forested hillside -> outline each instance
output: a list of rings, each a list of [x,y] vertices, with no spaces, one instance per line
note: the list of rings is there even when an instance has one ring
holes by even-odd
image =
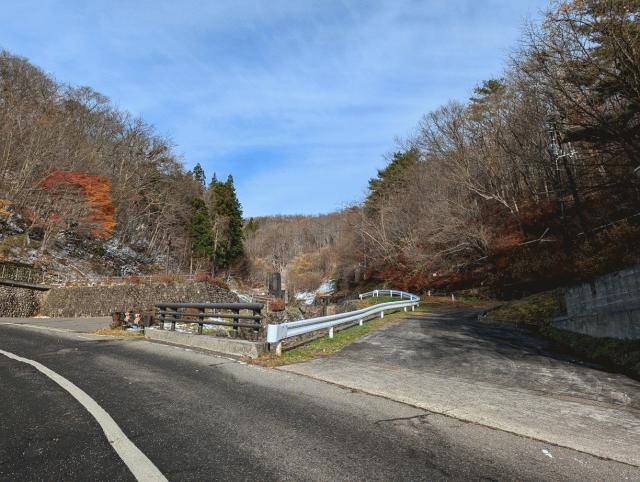
[[[0,54],[0,259],[42,264],[54,269],[115,275],[158,270],[183,271],[191,267],[195,258],[199,268],[224,265],[241,252],[241,244],[229,247],[228,232],[241,232],[241,217],[231,177],[226,183],[213,182],[211,189],[205,190],[201,178],[185,170],[169,139],[162,137],[144,121],[116,108],[102,95],[87,87],[73,87],[61,84],[24,59],[3,50]],[[206,193],[208,205],[216,206],[206,214],[211,236],[217,235],[215,249],[192,235],[193,219]],[[235,210],[235,221],[230,221],[229,210]],[[237,204],[229,206],[229,198]]]
[[[25,60],[4,51],[0,56],[0,258],[41,264],[64,270],[63,264],[85,263],[73,269],[119,275],[144,271],[232,270],[254,284],[263,284],[268,271],[283,271],[291,291],[310,289],[331,276],[344,288],[363,283],[383,283],[414,290],[484,287],[496,294],[517,294],[588,278],[640,261],[640,3],[620,0],[558,2],[523,32],[522,40],[499,78],[480,80],[468,102],[451,101],[424,116],[415,129],[388,158],[388,163],[370,183],[367,198],[347,210],[320,216],[276,216],[244,220],[231,175],[226,181],[209,180],[200,166],[187,173],[169,141],[142,120],[114,107],[105,97],[88,88],[62,85]]]
[[[640,260],[640,3],[624,1],[575,1],[554,3],[541,20],[524,31],[522,40],[501,77],[480,82],[468,102],[451,101],[424,116],[416,130],[389,159],[389,165],[371,180],[368,197],[360,206],[327,217],[260,220],[249,245],[258,258],[266,260],[271,249],[273,266],[288,260],[290,268],[307,263],[307,271],[319,276],[332,272],[346,285],[371,279],[408,289],[488,287],[497,294],[517,294],[593,276]],[[276,233],[294,229],[313,232],[312,236],[295,235],[279,242]],[[332,236],[328,239],[314,223],[331,219]],[[333,255],[324,261],[328,245]]]

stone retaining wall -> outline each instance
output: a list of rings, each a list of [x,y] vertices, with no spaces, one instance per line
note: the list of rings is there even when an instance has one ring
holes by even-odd
[[[239,300],[236,294],[205,282],[187,282],[185,283],[162,283],[83,287],[73,287],[55,288],[42,294],[39,312],[43,315],[55,317],[107,316],[116,311],[139,309],[150,309],[158,302],[193,303],[238,302]]]
[[[36,314],[40,305],[39,298],[41,292],[29,289],[4,286],[0,286],[0,317],[29,317]]]

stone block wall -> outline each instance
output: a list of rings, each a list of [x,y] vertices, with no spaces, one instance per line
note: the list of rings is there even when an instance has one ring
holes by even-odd
[[[113,312],[136,309],[151,309],[157,302],[194,303],[239,302],[237,294],[204,282],[188,282],[186,283],[169,283],[137,284],[87,287],[73,287],[55,288],[41,295],[39,312],[43,315],[54,317],[107,316]]]
[[[27,317],[32,316],[37,313],[40,305],[39,297],[41,292],[29,289],[4,286],[0,286],[0,317]]]

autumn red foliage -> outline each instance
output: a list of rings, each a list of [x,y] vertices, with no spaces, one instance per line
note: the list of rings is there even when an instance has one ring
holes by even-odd
[[[228,284],[222,279],[211,275],[207,273],[200,272],[195,274],[194,279],[195,282],[202,282],[207,283],[225,290],[229,290],[230,288]]]
[[[90,224],[90,233],[96,237],[109,238],[114,232],[116,225],[115,209],[113,205],[111,193],[111,183],[106,177],[87,174],[82,172],[70,171],[55,171],[37,183],[45,191],[55,196],[55,193],[70,187],[79,189],[89,209],[89,214],[78,221]],[[60,218],[61,214],[55,213],[52,218]]]
[[[283,299],[278,298],[273,300],[269,302],[269,310],[273,312],[275,312],[284,311],[285,307],[285,303]]]

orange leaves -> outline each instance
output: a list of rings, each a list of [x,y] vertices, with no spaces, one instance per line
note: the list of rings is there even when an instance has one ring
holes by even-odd
[[[277,312],[284,311],[285,307],[285,303],[283,299],[278,298],[269,302],[269,310],[273,312]]]
[[[10,206],[12,204],[10,200],[4,199],[0,199],[0,217],[2,217],[7,218],[11,216],[11,214],[6,208]]]
[[[54,199],[63,197],[70,191],[80,191],[81,197],[80,202],[84,202],[88,210],[88,214],[76,220],[85,226],[91,234],[97,237],[106,238],[110,237],[114,232],[116,225],[115,210],[113,206],[111,194],[111,184],[107,177],[91,175],[82,172],[64,171],[55,171],[37,183],[45,191],[51,194]],[[62,213],[57,212],[50,217],[54,222],[64,217]]]

